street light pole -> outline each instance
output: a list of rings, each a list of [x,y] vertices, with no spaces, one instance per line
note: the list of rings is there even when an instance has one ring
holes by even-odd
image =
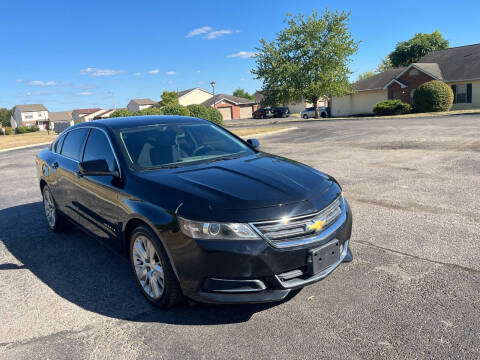
[[[209,84],[212,86],[213,94],[213,102],[212,107],[215,107],[215,85],[216,85],[214,81],[213,81]]]

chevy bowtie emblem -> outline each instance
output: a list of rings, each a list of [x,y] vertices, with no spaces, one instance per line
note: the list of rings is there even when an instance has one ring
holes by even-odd
[[[306,225],[307,231],[312,231],[312,230],[316,232],[320,231],[323,227],[327,220],[325,219],[321,219],[323,220],[317,220],[312,223],[313,224],[308,224]]]

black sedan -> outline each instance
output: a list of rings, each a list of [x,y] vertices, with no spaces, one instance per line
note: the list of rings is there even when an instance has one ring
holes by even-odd
[[[273,110],[270,108],[260,108],[258,109],[252,113],[252,117],[255,119],[265,119],[271,117],[273,117]]]
[[[49,228],[56,232],[63,231],[73,224],[128,256],[139,287],[148,300],[159,306],[166,307],[179,303],[185,296],[195,300],[213,303],[246,303],[276,301],[283,299],[293,290],[323,279],[342,263],[353,259],[349,247],[352,224],[351,211],[335,179],[303,164],[259,151],[257,140],[244,141],[221,127],[208,121],[189,117],[163,116],[148,116],[109,119],[75,125],[60,134],[53,143],[38,154],[36,160],[45,213]]]
[[[289,117],[290,113],[290,111],[288,107],[275,107],[273,110],[273,117],[278,118],[285,118]]]

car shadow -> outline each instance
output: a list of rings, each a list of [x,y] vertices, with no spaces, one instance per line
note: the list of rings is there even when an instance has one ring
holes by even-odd
[[[30,271],[57,294],[63,298],[89,311],[117,319],[146,322],[160,322],[187,325],[206,325],[248,322],[253,314],[277,305],[279,303],[240,305],[186,305],[167,310],[158,309],[149,303],[143,296],[139,290],[127,259],[110,250],[104,245],[79,230],[74,230],[61,234],[55,234],[48,229],[45,220],[41,201],[0,210],[0,240],[21,265],[14,264],[11,260],[0,264],[0,271],[11,271],[26,269]]]

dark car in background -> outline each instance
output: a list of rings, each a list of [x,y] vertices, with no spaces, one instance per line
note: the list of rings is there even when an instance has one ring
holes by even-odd
[[[255,119],[264,119],[268,118],[273,117],[273,110],[270,108],[260,108],[258,109],[252,113],[252,117]]]
[[[273,117],[278,118],[285,118],[289,117],[290,113],[290,111],[288,107],[275,107],[273,110]]]
[[[353,259],[349,247],[352,225],[352,213],[339,185],[334,178],[301,163],[260,151],[258,140],[244,141],[223,128],[205,120],[176,116],[147,116],[99,120],[75,125],[62,132],[54,142],[37,155],[36,160],[39,182],[47,224],[52,231],[59,232],[74,224],[116,250],[127,255],[139,287],[147,299],[159,306],[168,307],[179,303],[185,296],[198,301],[213,303],[251,303],[283,300],[291,291],[323,279],[342,263]]]

